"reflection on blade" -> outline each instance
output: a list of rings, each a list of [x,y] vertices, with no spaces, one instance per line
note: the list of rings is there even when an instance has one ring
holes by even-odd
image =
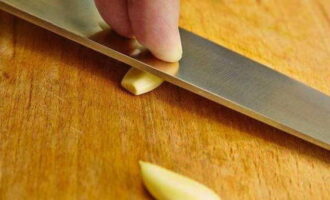
[[[184,53],[183,58],[180,62],[180,69],[177,64],[169,64],[155,59],[143,49],[139,47],[131,40],[121,38],[110,32],[105,32],[100,25],[104,23],[97,12],[92,0],[0,0],[0,8],[22,18],[67,38],[141,70],[150,72],[170,82],[256,119],[330,150],[330,97],[301,83],[238,54],[184,30],[181,31]]]

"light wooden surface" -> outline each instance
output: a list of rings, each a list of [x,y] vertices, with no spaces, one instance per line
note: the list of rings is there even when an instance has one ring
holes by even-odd
[[[322,149],[169,84],[165,84],[154,92],[138,97],[132,96],[121,89],[119,83],[128,67],[59,37],[42,29],[0,11],[0,199],[152,199],[143,188],[137,160],[149,161],[189,176],[211,187],[224,199],[330,199],[330,153]],[[182,5],[181,26],[261,62],[330,95],[330,0],[183,0]]]

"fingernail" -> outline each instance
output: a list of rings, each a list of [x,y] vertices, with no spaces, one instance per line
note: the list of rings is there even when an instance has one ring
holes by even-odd
[[[178,45],[161,49],[154,50],[150,49],[153,55],[158,58],[164,61],[171,62],[175,62],[179,61],[182,57],[182,50],[181,41]]]

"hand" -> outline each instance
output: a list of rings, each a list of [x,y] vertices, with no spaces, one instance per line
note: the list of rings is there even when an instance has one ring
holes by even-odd
[[[178,28],[179,10],[180,5],[179,0],[95,0],[96,5],[105,21],[119,34],[126,37],[131,37],[135,36],[138,41],[152,52],[154,56],[164,61],[173,62],[180,60],[182,53],[181,41]]]

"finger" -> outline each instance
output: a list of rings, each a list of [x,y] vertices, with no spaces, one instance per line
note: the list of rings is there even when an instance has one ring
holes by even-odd
[[[127,0],[95,0],[95,3],[101,15],[108,24],[119,34],[126,37],[131,37],[133,36],[133,32],[130,23],[128,15],[127,4]]]
[[[148,48],[157,57],[165,61],[174,62],[178,61],[182,55],[182,50],[180,37],[178,28],[179,10],[179,0],[128,0],[128,11],[131,24],[134,34],[138,41]]]

